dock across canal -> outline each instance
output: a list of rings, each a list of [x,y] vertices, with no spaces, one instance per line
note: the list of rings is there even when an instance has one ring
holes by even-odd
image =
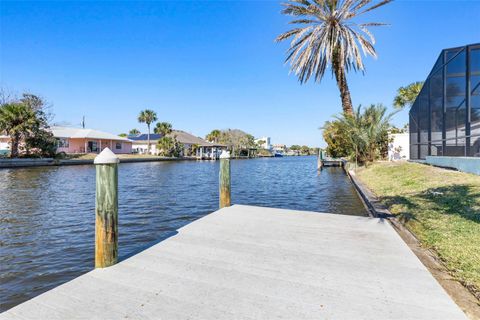
[[[1,314],[0,319],[268,319],[465,319],[466,317],[388,223],[380,219],[235,205],[212,213],[178,230],[177,234],[109,268],[96,269]]]

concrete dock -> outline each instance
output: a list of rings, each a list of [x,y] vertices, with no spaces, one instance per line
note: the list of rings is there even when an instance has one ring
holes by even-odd
[[[235,205],[210,214],[178,230],[177,234],[112,267],[92,271],[1,314],[0,319],[268,319],[466,319],[466,317],[388,223],[381,219]]]

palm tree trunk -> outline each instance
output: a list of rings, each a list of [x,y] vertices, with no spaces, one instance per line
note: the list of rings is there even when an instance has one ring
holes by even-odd
[[[20,138],[18,134],[15,134],[11,136],[11,149],[10,156],[11,158],[15,158],[18,157],[18,152],[19,142]]]
[[[337,83],[337,85],[340,91],[340,95],[342,103],[343,112],[347,115],[353,115],[353,111],[352,102],[349,89],[347,83],[345,70],[342,61],[341,54],[339,49],[337,49],[335,54],[333,55],[332,64],[333,69]]]
[[[148,131],[147,138],[148,142],[147,143],[147,154],[150,154],[150,124],[147,124]]]

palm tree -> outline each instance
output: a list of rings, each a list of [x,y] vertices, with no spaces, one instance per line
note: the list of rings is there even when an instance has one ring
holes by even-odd
[[[138,121],[141,123],[145,123],[147,124],[148,132],[147,138],[148,142],[147,145],[148,153],[150,153],[150,124],[157,120],[157,114],[152,110],[147,109],[142,111],[141,111],[138,117]]]
[[[28,135],[30,129],[34,128],[39,124],[34,110],[25,104],[23,103],[8,103],[0,106],[0,132],[4,132],[11,137],[11,152],[10,156],[14,158],[18,156],[19,152],[18,152],[20,141]]]
[[[277,42],[292,38],[287,54],[286,62],[290,62],[292,71],[298,78],[301,84],[306,83],[312,75],[318,83],[324,75],[326,68],[330,65],[339,89],[344,113],[353,114],[352,103],[346,77],[346,73],[353,69],[355,71],[365,71],[360,50],[366,55],[377,56],[374,48],[375,40],[367,28],[371,26],[380,26],[385,24],[375,22],[359,24],[352,19],[388,3],[393,0],[383,0],[366,8],[373,0],[313,0],[289,0],[284,6],[282,13],[286,15],[291,15],[297,18],[289,23],[292,24],[301,25],[276,37]]]
[[[137,129],[136,128],[132,129],[129,131],[129,135],[139,135],[140,133],[141,132]]]
[[[166,122],[159,122],[161,123],[157,123],[155,129],[154,127],[154,132],[157,134],[161,134],[163,137],[167,135],[172,132],[172,126],[170,123]]]
[[[340,130],[338,131],[350,145],[350,153],[355,156],[355,161],[367,162],[371,162],[380,157],[382,152],[385,148],[388,141],[388,131],[390,127],[390,121],[395,113],[386,114],[387,110],[382,104],[376,105],[372,104],[361,112],[361,105],[352,115],[344,114],[335,118]]]
[[[214,130],[213,130],[206,136],[206,140],[210,142],[218,143],[218,140],[221,134],[221,131],[216,129]]]
[[[395,96],[393,104],[396,109],[402,109],[406,107],[407,106],[412,106],[421,90],[423,86],[423,82],[414,82],[405,87],[400,87],[397,91],[397,95]]]

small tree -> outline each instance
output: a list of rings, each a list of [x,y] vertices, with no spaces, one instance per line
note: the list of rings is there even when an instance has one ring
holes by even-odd
[[[51,132],[47,130],[44,130],[38,123],[29,129],[29,134],[25,138],[25,146],[29,153],[33,152],[38,155],[44,157],[51,157],[55,156],[57,148],[57,141]]]
[[[328,143],[327,152],[334,157],[343,156],[349,156],[361,163],[365,163],[373,161],[383,156],[388,146],[388,131],[390,127],[389,122],[394,113],[386,115],[386,108],[382,105],[372,105],[362,110],[360,105],[352,115],[347,115],[343,114],[336,117],[336,120],[329,122],[323,127],[325,141]]]
[[[0,132],[4,132],[10,136],[11,142],[11,157],[18,157],[21,151],[29,156],[34,153],[40,156],[53,156],[56,151],[56,140],[48,129],[48,120],[50,115],[46,110],[46,103],[39,97],[28,93],[24,93],[21,99],[3,103],[0,107]],[[19,143],[23,140],[23,144]]]
[[[184,147],[176,138],[176,137],[163,136],[158,140],[157,144],[157,148],[159,151],[160,155],[164,156],[175,157],[179,157],[181,154]]]
[[[302,146],[300,150],[301,154],[308,155],[309,155],[310,149],[308,146],[304,145],[305,146]]]
[[[139,135],[141,133],[138,129],[134,128],[133,130],[132,128],[129,132],[129,135],[135,136],[133,135]]]
[[[148,153],[150,153],[150,125],[157,120],[157,115],[153,110],[147,109],[142,111],[141,111],[138,117],[138,121],[141,123],[146,123],[148,131],[147,140],[148,140],[147,145]]]
[[[327,145],[326,150],[327,154],[335,158],[345,157],[350,156],[351,152],[351,142],[348,138],[340,122],[338,121],[327,121],[321,129],[323,130],[323,137]]]
[[[221,132],[220,130],[214,129],[206,136],[206,140],[210,142],[218,143],[218,139],[220,138]]]
[[[21,102],[14,102],[5,104],[0,107],[0,131],[3,131],[10,136],[11,142],[11,151],[10,156],[13,158],[18,157],[19,153],[19,146],[21,139],[25,138],[29,129],[37,126],[37,119],[34,111],[28,106]]]

